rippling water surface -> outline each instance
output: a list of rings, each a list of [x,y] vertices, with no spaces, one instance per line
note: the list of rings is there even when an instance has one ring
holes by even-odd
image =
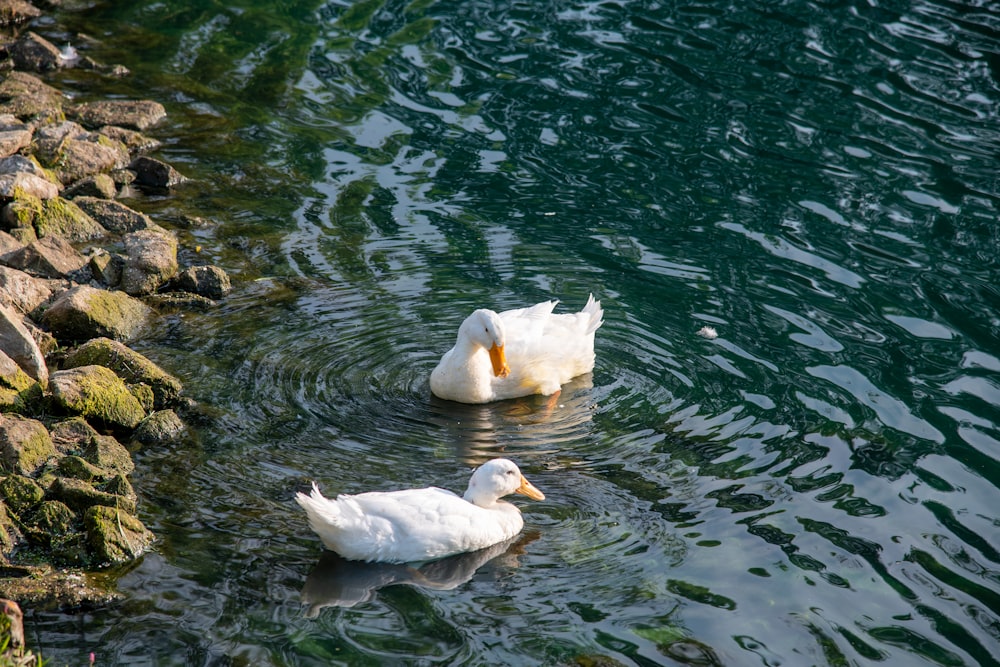
[[[766,3],[386,1],[273,3],[165,1],[151,4],[110,2],[64,16],[67,41],[77,29],[97,37],[93,57],[130,66],[132,77],[108,84],[123,96],[157,98],[169,107],[161,156],[195,179],[168,198],[129,201],[169,225],[186,215],[203,215],[211,224],[180,229],[185,260],[221,264],[238,280],[233,295],[208,314],[173,313],[143,350],[180,376],[207,413],[190,443],[138,454],[142,517],[160,537],[152,553],[120,575],[121,606],[91,614],[31,613],[32,638],[55,664],[79,664],[93,650],[100,664],[199,665],[454,664],[993,665],[1000,654],[1000,232],[1000,12],[987,2],[770,2]],[[548,498],[522,504],[527,526],[520,540],[493,553],[450,559],[417,574],[396,568],[347,567],[323,554],[291,497],[313,478],[329,493],[435,484],[461,491],[472,466],[500,454],[513,457]],[[554,408],[541,398],[467,407],[432,399],[426,379],[466,314],[481,305],[503,310],[557,297],[563,310],[578,310],[592,291],[606,309],[594,373],[566,386]],[[91,73],[68,70],[57,77],[70,89],[89,90]]]

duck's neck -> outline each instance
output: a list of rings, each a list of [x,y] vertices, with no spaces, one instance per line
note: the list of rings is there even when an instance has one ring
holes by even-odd
[[[495,508],[499,506],[507,504],[496,497],[488,493],[478,492],[475,488],[469,487],[463,496],[465,500],[480,507],[488,509]]]

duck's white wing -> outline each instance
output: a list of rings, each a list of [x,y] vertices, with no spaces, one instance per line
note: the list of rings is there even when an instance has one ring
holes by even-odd
[[[327,504],[314,511],[300,499],[309,516],[310,525],[327,547],[348,559],[387,562],[414,562],[482,548],[516,534],[523,525],[519,511],[512,505],[505,503],[513,512],[479,508],[446,489],[431,488],[337,496],[336,500],[321,499]]]
[[[552,314],[556,301],[544,302],[530,308],[501,313],[507,332],[507,359],[512,372],[507,378],[494,380],[495,392],[502,397],[511,397],[531,393],[552,394],[572,378],[592,370],[595,362],[594,345],[594,333],[603,322],[603,311],[592,295],[584,309],[576,313]]]

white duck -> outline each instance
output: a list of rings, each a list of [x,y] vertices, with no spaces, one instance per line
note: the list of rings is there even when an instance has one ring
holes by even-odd
[[[440,398],[466,403],[483,403],[535,394],[549,395],[559,392],[562,384],[579,375],[592,371],[595,361],[594,344],[595,332],[603,323],[603,309],[591,294],[585,307],[576,314],[551,314],[557,301],[542,302],[531,307],[498,313],[485,309],[476,310],[460,325],[455,346],[445,353],[430,377],[431,391]]]
[[[296,500],[306,512],[310,526],[319,536],[325,547],[350,560],[408,563],[440,558],[453,554],[478,550],[508,539],[519,533],[524,524],[518,507],[498,499],[512,493],[520,493],[537,500],[543,500],[545,495],[531,484],[511,460],[493,459],[482,465],[473,473],[464,497],[436,487],[386,492],[371,492],[354,495],[341,494],[335,499],[325,498],[314,483],[311,495],[297,493]]]

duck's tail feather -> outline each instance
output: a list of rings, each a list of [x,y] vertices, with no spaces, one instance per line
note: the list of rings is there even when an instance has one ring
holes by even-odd
[[[588,301],[581,312],[590,316],[586,331],[587,334],[594,333],[603,323],[603,310],[599,301],[595,300],[593,294],[590,294]]]

